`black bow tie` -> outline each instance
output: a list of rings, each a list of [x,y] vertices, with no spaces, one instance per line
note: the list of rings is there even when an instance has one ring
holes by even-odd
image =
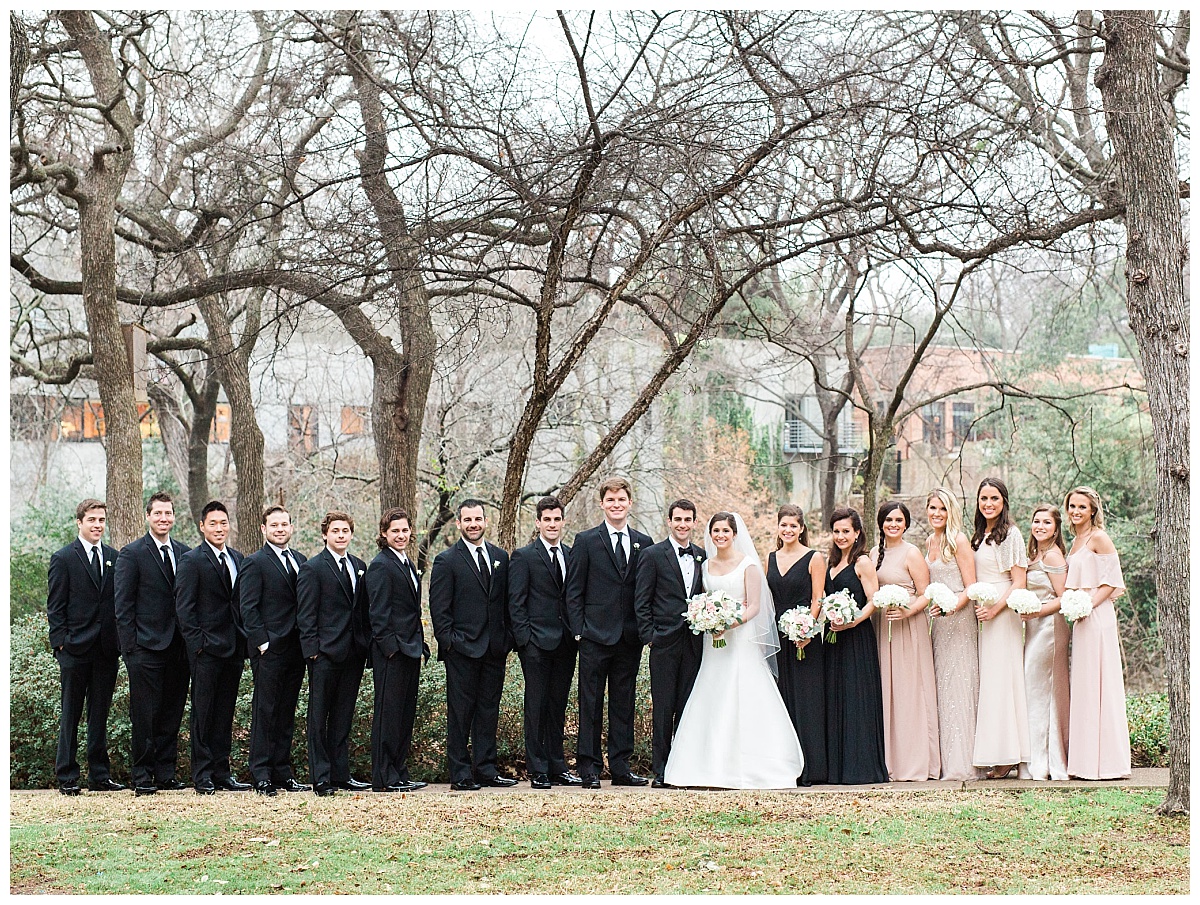
[[[687,548],[678,548],[678,554],[680,558],[682,558],[690,556],[690,550]]]

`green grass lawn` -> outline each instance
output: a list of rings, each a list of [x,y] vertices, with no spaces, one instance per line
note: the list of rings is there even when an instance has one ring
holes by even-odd
[[[1178,893],[1189,892],[1189,821],[1155,816],[1162,790],[1099,788],[1090,790],[866,792],[862,793],[668,792],[417,794],[320,799],[304,794],[265,799],[249,794],[200,798],[187,791],[135,800],[129,793],[72,797],[14,792],[11,798],[11,888],[14,893],[464,893]]]

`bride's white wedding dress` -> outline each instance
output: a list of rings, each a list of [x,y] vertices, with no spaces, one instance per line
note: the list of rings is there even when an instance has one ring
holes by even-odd
[[[801,746],[762,650],[743,625],[725,632],[726,647],[713,649],[710,636],[706,635],[701,666],[672,743],[664,777],[668,785],[736,789],[795,788],[804,766]],[[702,566],[705,591],[721,590],[738,600],[746,600],[745,575],[747,568],[762,569],[746,557],[730,574],[711,576],[707,560]]]

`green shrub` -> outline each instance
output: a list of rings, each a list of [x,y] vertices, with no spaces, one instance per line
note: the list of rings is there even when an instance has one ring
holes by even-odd
[[[1134,767],[1168,767],[1169,723],[1169,707],[1166,693],[1130,696],[1127,701],[1127,715],[1130,733],[1131,754]]]
[[[53,786],[60,697],[58,665],[49,647],[45,614],[40,612],[16,619],[11,626],[10,695],[10,787],[15,788],[45,788]],[[445,748],[446,708],[444,666],[434,658],[422,668],[409,770],[413,778],[429,782],[448,782]],[[519,777],[525,774],[523,730],[523,680],[518,659],[514,653],[509,660],[502,700],[497,743],[500,771]],[[129,783],[130,734],[127,673],[121,663],[108,726],[109,747],[112,775],[118,781]],[[350,740],[351,770],[356,779],[370,780],[370,731],[373,709],[372,670],[366,669],[363,677]],[[248,663],[243,673],[235,714],[231,761],[236,773],[246,779],[253,682]],[[635,722],[635,750],[631,766],[637,772],[647,772],[651,762],[651,728],[648,668],[645,655],[637,684],[637,712]],[[305,719],[308,703],[307,680],[301,690],[293,748],[293,764],[300,779],[308,776]],[[179,780],[190,781],[189,715],[186,711],[180,735]],[[567,758],[573,762],[578,715],[576,688],[573,684],[567,715]],[[81,725],[78,758],[86,773],[85,726]]]

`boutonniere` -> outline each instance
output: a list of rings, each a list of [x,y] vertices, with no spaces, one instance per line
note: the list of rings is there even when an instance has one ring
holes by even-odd
[[[360,569],[358,570],[357,571],[357,575],[360,576],[360,577],[364,575],[364,570]]]
[[[640,550],[640,543],[636,542],[634,542],[632,546],[634,551]]]
[[[694,555],[693,558],[696,563],[702,563],[704,560],[704,556],[701,554],[697,555]]]
[[[105,562],[105,566],[108,567],[112,567],[113,563],[110,561],[106,560]]]
[[[415,570],[415,574],[419,579],[422,575],[424,573],[420,570]]]
[[[498,560],[494,560],[493,563],[493,568],[499,568],[500,566],[500,561]]]

